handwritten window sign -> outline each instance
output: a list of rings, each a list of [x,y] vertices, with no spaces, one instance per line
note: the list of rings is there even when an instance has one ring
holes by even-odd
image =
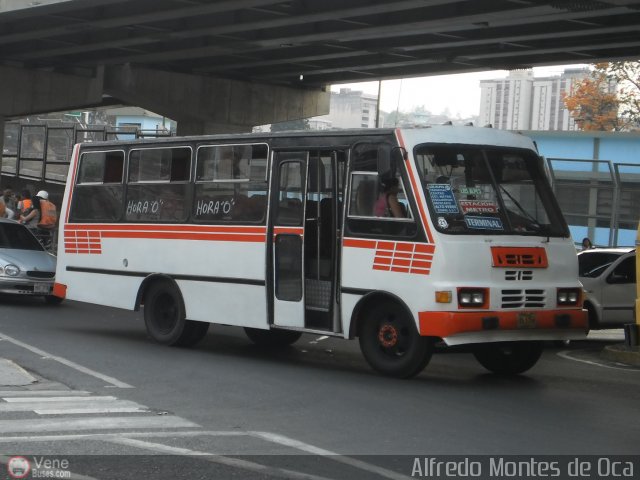
[[[456,214],[460,212],[450,184],[430,184],[428,186],[431,202],[437,214]]]
[[[496,214],[498,209],[497,206],[494,202],[489,201],[477,200],[460,200],[459,203],[463,214],[474,213],[491,213]]]
[[[504,230],[502,222],[499,218],[491,217],[486,217],[464,216],[465,222],[468,228],[472,229],[495,230]]]

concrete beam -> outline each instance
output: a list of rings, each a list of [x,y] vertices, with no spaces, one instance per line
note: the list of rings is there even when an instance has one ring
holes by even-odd
[[[136,105],[177,120],[180,134],[226,133],[250,131],[253,126],[311,117],[329,113],[330,95],[329,91],[302,89],[199,76],[127,66],[105,68],[104,92],[128,104]]]
[[[56,111],[70,110],[102,103],[102,69],[98,69],[97,78],[92,78],[34,70],[0,66],[0,115],[11,117],[26,116],[32,114]]]

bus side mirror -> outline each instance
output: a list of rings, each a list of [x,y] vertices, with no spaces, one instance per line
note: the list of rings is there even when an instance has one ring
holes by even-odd
[[[377,164],[378,176],[381,181],[392,178],[396,176],[397,165],[407,158],[406,152],[404,149],[387,144],[380,144],[378,147]]]

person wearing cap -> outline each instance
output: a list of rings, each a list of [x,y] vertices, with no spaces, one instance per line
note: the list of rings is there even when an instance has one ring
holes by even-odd
[[[56,208],[54,204],[48,200],[48,192],[42,190],[36,195],[40,200],[40,219],[37,225],[39,229],[49,230],[54,229],[57,221],[57,213]]]
[[[48,192],[40,190],[32,199],[32,203],[30,211],[22,213],[19,218],[19,223],[25,224],[28,228],[37,228],[38,223],[40,223],[41,211],[41,206],[40,202],[43,197],[46,201],[48,198]]]

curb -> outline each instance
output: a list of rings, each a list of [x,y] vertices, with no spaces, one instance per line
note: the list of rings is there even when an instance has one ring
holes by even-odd
[[[607,345],[602,351],[601,355],[606,359],[612,361],[623,363],[634,366],[640,366],[640,347],[637,346],[633,347],[622,344],[617,344],[615,345]]]

